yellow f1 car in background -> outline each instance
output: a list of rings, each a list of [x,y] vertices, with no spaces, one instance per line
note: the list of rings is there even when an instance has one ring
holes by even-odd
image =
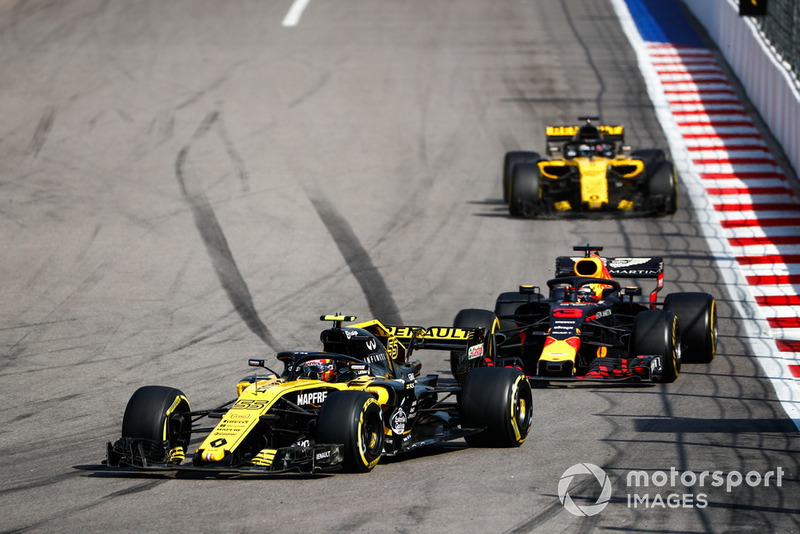
[[[536,152],[516,151],[505,154],[503,174],[503,194],[511,215],[515,217],[535,217],[541,215],[574,214],[616,214],[665,215],[674,213],[677,208],[677,177],[674,166],[662,149],[648,149],[633,151],[624,142],[624,127],[595,124],[599,117],[585,116],[579,118],[584,124],[571,126],[548,126],[546,130],[547,158],[543,158]]]

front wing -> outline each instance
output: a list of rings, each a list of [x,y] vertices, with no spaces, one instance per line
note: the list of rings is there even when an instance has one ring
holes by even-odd
[[[641,355],[633,358],[613,358],[607,357],[594,359],[589,369],[585,374],[566,377],[528,376],[529,381],[536,382],[627,382],[635,383],[654,382],[662,382],[662,372],[661,357],[652,355]]]
[[[295,473],[308,474],[341,470],[343,458],[340,444],[318,444],[304,447],[294,446],[262,451],[255,459],[252,466],[234,467],[216,464],[200,465],[173,463],[152,463],[146,459],[145,448],[148,444],[146,440],[138,440],[130,438],[123,438],[114,443],[108,442],[105,464],[111,467],[126,467],[147,471],[189,471],[221,474],[226,473],[251,474],[266,474]]]

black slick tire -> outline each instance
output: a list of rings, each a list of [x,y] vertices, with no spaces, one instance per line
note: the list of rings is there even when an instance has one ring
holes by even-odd
[[[131,438],[135,440],[142,440],[146,461],[153,463],[171,462],[170,451],[182,446],[184,454],[188,447],[191,436],[191,420],[188,414],[191,410],[187,397],[178,389],[161,386],[143,386],[134,392],[127,405],[123,418],[121,434],[123,438]],[[183,459],[181,454],[178,458]]]
[[[343,467],[347,472],[364,473],[371,471],[377,464],[383,451],[384,426],[381,408],[376,399],[368,393],[359,391],[339,391],[328,395],[320,411],[317,423],[316,434],[316,442],[342,445]]]
[[[638,355],[655,355],[661,357],[662,369],[661,382],[673,383],[680,374],[681,364],[681,342],[677,316],[672,311],[656,309],[639,312],[634,321],[632,347],[630,353],[631,358]]]
[[[648,203],[654,207],[654,210],[657,215],[669,215],[674,214],[677,210],[677,200],[678,196],[676,172],[672,161],[663,161],[648,175],[647,182],[647,187]]]
[[[541,179],[538,165],[534,163],[518,163],[512,168],[511,183],[509,193],[509,212],[512,217],[535,217],[541,210],[540,191],[541,187],[540,185]]]
[[[503,176],[502,180],[503,196],[503,201],[508,203],[511,180],[512,170],[515,165],[519,163],[535,163],[541,159],[540,155],[536,152],[524,151],[512,151],[505,154],[503,165]]]
[[[463,428],[484,428],[480,433],[469,435],[464,438],[470,446],[501,447],[516,447],[523,443],[530,431],[532,418],[532,394],[530,385],[524,374],[520,370],[509,368],[488,367],[475,369],[466,377],[460,399],[461,413],[461,424]]]
[[[678,318],[683,346],[682,358],[685,363],[710,363],[716,355],[717,325],[716,302],[712,295],[700,292],[669,293],[664,302],[664,308],[673,312]]]

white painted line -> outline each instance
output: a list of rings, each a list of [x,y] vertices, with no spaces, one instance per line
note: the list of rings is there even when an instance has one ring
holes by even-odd
[[[287,13],[282,23],[282,26],[287,27],[296,27],[304,11],[310,0],[295,0]]]

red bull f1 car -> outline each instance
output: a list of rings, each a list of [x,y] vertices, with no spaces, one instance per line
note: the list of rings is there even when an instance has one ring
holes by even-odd
[[[265,474],[291,472],[310,474],[343,469],[354,472],[367,472],[373,469],[381,457],[397,455],[424,446],[464,437],[469,445],[510,447],[522,445],[531,427],[532,403],[530,386],[521,371],[509,368],[478,368],[461,385],[439,386],[437,375],[420,376],[420,361],[408,359],[416,349],[460,350],[474,358],[483,357],[483,329],[443,327],[386,326],[376,320],[342,327],[356,317],[334,315],[320,317],[334,325],[321,333],[322,350],[279,352],[277,358],[284,366],[281,373],[270,370],[263,359],[251,359],[248,365],[264,369],[239,381],[234,399],[212,409],[195,410],[182,390],[161,386],[144,386],[135,391],[127,405],[122,422],[121,438],[107,444],[106,465],[157,471],[191,470],[218,473]]]
[[[698,292],[669,293],[663,301],[658,301],[658,293],[663,287],[663,257],[600,257],[603,247],[587,246],[573,247],[584,256],[561,256],[556,258],[555,277],[547,281],[544,289],[537,286],[521,285],[518,291],[502,293],[497,298],[494,310],[466,309],[459,312],[453,323],[459,328],[482,327],[487,333],[486,350],[481,358],[459,351],[451,352],[451,368],[457,379],[464,380],[474,369],[486,366],[519,368],[534,382],[590,381],[674,382],[678,376],[683,362],[708,363],[716,356],[716,301],[710,294]],[[636,300],[643,293],[640,286],[620,284],[619,279],[655,279],[656,285],[646,300]]]
[[[547,158],[542,158],[537,152],[519,151],[509,152],[505,155],[503,173],[503,196],[513,217],[533,217],[544,215],[577,214],[611,214],[665,215],[674,213],[677,208],[677,178],[674,166],[662,149],[647,149],[631,151],[631,147],[624,144],[624,127],[617,125],[597,125],[598,117],[586,116],[578,119],[585,122],[581,125],[551,126],[546,127]]]

